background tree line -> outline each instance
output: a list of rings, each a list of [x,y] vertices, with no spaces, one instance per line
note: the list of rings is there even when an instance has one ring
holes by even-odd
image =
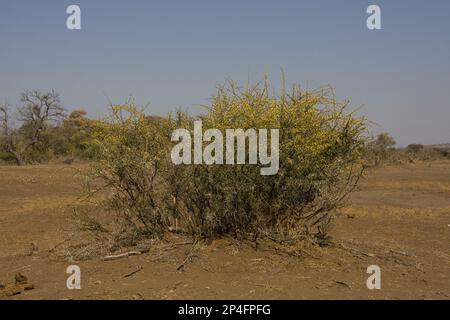
[[[53,90],[46,92],[40,92],[36,90],[27,90],[21,94],[18,107],[14,109],[6,102],[0,105],[0,162],[20,165],[46,162],[53,159],[61,159],[69,163],[76,159],[85,160],[91,160],[95,158],[97,153],[91,143],[93,127],[97,124],[95,120],[87,119],[85,110],[75,110],[70,112],[62,106],[59,93]],[[367,140],[365,154],[367,166],[380,166],[386,164],[398,164],[416,161],[426,161],[450,157],[450,146],[437,148],[418,144],[411,144],[404,148],[395,148],[396,142],[388,133],[382,133]]]
[[[419,161],[429,161],[443,159],[450,159],[450,144],[448,144],[437,146],[430,146],[419,144],[410,144],[406,147],[402,148],[395,148],[396,142],[388,133],[380,133],[380,134],[370,139],[366,142],[365,161],[367,166],[380,166],[388,164],[401,164]]]
[[[71,162],[74,158],[82,159],[89,159],[93,156],[87,143],[90,136],[93,121],[86,118],[86,112],[82,110],[76,110],[69,113],[61,104],[60,95],[54,91],[44,92],[31,90],[21,93],[19,105],[15,110],[6,102],[0,105],[0,160],[4,162],[13,162],[19,165],[45,162],[55,158],[61,158]]]

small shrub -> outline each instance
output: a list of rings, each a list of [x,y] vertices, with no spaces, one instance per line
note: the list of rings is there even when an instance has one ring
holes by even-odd
[[[271,95],[267,82],[240,90],[233,82],[219,89],[205,115],[200,117],[203,122],[204,129],[213,128],[221,130],[237,128],[244,129],[255,128],[280,129],[280,167],[277,175],[271,176],[261,176],[259,165],[173,165],[170,159],[170,151],[173,145],[170,141],[172,130],[179,128],[193,129],[192,123],[198,117],[191,117],[182,112],[168,118],[147,117],[131,103],[113,107],[111,117],[105,121],[100,121],[93,126],[93,141],[99,161],[93,165],[86,177],[86,185],[90,195],[101,193],[103,207],[114,215],[116,233],[127,233],[135,236],[162,237],[176,219],[180,231],[196,237],[211,238],[227,235],[250,237],[266,237],[276,241],[289,242],[305,239],[325,239],[333,210],[342,204],[348,194],[355,186],[362,172],[363,164],[365,121],[348,110],[348,103],[336,101],[332,88],[324,88],[314,91],[302,91],[296,87],[288,94],[283,92],[280,96]]]
[[[450,150],[448,149],[439,149],[438,151],[441,156],[445,158],[450,158]]]
[[[113,106],[111,116],[103,121],[96,122],[93,126],[91,146],[97,152],[96,156],[99,160],[91,165],[90,171],[86,175],[85,184],[88,195],[103,191],[107,192],[102,197],[102,207],[113,212],[116,224],[113,232],[117,234],[124,233],[140,233],[155,236],[161,236],[166,226],[166,218],[161,196],[163,184],[163,180],[157,180],[157,175],[164,171],[167,164],[166,151],[169,146],[162,124],[149,122],[141,111],[130,102],[125,105]]]
[[[407,149],[409,152],[416,153],[421,150],[425,148],[424,147],[422,144],[409,144],[407,147]]]
[[[11,163],[15,161],[15,156],[13,154],[6,152],[4,152],[0,151],[0,161],[9,162],[7,163],[11,162]]]
[[[332,217],[331,212],[339,206],[357,182],[362,170],[361,160],[364,142],[365,121],[347,110],[347,102],[337,102],[331,88],[303,92],[295,87],[290,94],[271,96],[267,84],[259,85],[241,90],[232,82],[221,88],[213,98],[207,114],[202,117],[204,130],[215,128],[224,132],[229,128],[253,129],[264,128],[280,130],[280,168],[277,175],[261,176],[259,165],[223,165],[183,166],[171,167],[168,186],[174,199],[175,214],[194,236],[213,237],[229,234],[257,237],[264,236],[281,241],[291,241],[313,237],[323,237]],[[186,115],[177,123],[192,131],[192,121],[188,121]]]

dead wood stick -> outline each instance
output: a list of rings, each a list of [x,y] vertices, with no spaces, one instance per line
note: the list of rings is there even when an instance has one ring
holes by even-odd
[[[351,289],[351,286],[345,282],[344,281],[334,280],[333,281],[334,283],[345,286],[350,289]]]
[[[197,240],[195,240],[188,254],[183,262],[177,267],[177,271],[179,271],[184,268],[187,263],[192,259],[192,255],[194,250],[197,243]]]
[[[144,269],[143,268],[142,266],[139,266],[137,269],[129,273],[124,275],[123,277],[125,278],[130,277],[139,272]]]
[[[363,255],[369,257],[376,257],[376,255],[372,253],[368,253],[352,248],[344,246],[342,243],[339,244],[343,249],[355,252]]]
[[[71,240],[75,235],[76,234],[72,234],[72,235],[55,245],[54,247],[48,250],[48,252],[52,253],[54,250],[63,244]]]
[[[140,255],[143,253],[140,251],[129,251],[131,252],[121,253],[123,254],[113,255],[107,256],[102,259],[104,261],[109,261],[114,260],[131,256],[136,255]]]
[[[393,253],[405,256],[409,256],[409,254],[405,253],[407,252],[398,251],[391,249],[390,248],[390,252]]]

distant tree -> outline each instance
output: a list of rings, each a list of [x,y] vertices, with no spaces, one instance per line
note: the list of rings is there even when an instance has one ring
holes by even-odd
[[[77,126],[81,126],[84,124],[86,117],[86,111],[81,109],[79,109],[71,112],[68,119],[65,121],[68,123],[73,123],[73,125]]]
[[[372,164],[376,166],[380,165],[388,160],[390,154],[396,142],[388,133],[381,133],[367,143],[367,156]]]
[[[44,132],[48,129],[51,124],[59,124],[66,116],[66,110],[61,105],[59,94],[53,90],[49,92],[43,93],[35,90],[33,91],[26,91],[22,93],[20,101],[24,104],[19,109],[20,119],[23,123],[22,130],[25,136],[28,140],[26,150],[33,147],[42,147],[43,138]]]
[[[62,124],[52,130],[51,131],[50,143],[53,150],[57,156],[67,156],[84,158],[89,156],[85,152],[87,147],[86,143],[90,136],[92,120],[86,118],[86,111],[82,110],[75,110],[70,113],[69,117],[64,120]]]
[[[8,157],[14,159],[17,165],[22,165],[23,161],[22,156],[19,150],[18,144],[19,144],[18,134],[12,123],[12,119],[10,113],[10,105],[6,102],[0,106],[0,127],[1,131],[0,138],[0,145],[1,151],[7,153]]]
[[[450,149],[439,149],[439,153],[444,157],[445,157],[449,158],[450,156]]]
[[[0,105],[0,124],[2,131],[3,132],[1,132],[3,136],[8,136],[9,132],[9,106],[5,101],[5,104]]]
[[[416,153],[421,150],[425,148],[424,147],[422,144],[410,144],[407,146],[407,150],[411,152]]]
[[[48,149],[49,145],[48,136],[50,130],[60,124],[66,118],[66,111],[61,105],[59,94],[53,91],[43,93],[34,90],[22,92],[20,100],[21,104],[17,111],[19,115],[17,119],[21,126],[17,127],[12,124],[12,119],[9,105],[6,103],[0,106],[1,147],[2,151],[12,155],[18,165],[34,160],[33,158],[41,158]]]
[[[384,149],[388,149],[393,147],[396,143],[396,141],[387,133],[380,133],[376,138],[375,144],[381,148]]]

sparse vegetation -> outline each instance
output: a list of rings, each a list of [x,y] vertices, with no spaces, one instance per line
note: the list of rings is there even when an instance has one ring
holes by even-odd
[[[388,133],[381,133],[377,137],[370,139],[366,145],[365,157],[367,166],[372,167],[372,166],[377,167],[385,165],[395,165],[409,163],[417,161],[430,161],[448,159],[450,147],[446,146],[427,146],[420,144],[411,144],[404,148],[394,148],[395,141]]]
[[[143,238],[162,238],[168,230],[180,232],[196,238],[213,238],[229,235],[239,238],[267,238],[280,243],[291,243],[307,239],[320,244],[327,243],[328,230],[335,209],[341,206],[358,181],[364,167],[448,158],[448,149],[412,144],[405,148],[394,149],[395,141],[388,133],[383,133],[372,139],[366,139],[365,119],[357,116],[348,109],[348,102],[336,101],[332,88],[323,88],[313,91],[302,91],[295,86],[288,94],[283,88],[278,96],[270,94],[269,84],[265,82],[240,89],[233,81],[219,88],[205,114],[196,117],[180,111],[165,118],[147,115],[130,100],[123,104],[112,106],[110,116],[102,120],[88,119],[84,110],[76,110],[69,113],[62,107],[58,93],[53,92],[27,91],[23,93],[15,117],[8,104],[0,105],[0,161],[14,164],[42,163],[59,157],[68,165],[77,159],[92,159],[89,171],[84,176],[86,196],[97,209],[84,212],[80,207],[76,213],[79,225],[101,237],[107,237],[112,246],[132,245]],[[192,132],[194,120],[202,120],[204,131],[211,128],[219,129],[223,133],[228,129],[272,128],[280,130],[280,169],[275,176],[260,176],[261,165],[174,165],[170,159],[171,142],[170,137],[174,129],[185,128]],[[98,219],[96,211],[109,213],[113,218],[106,224]]]
[[[62,107],[59,94],[52,90],[45,93],[33,90],[21,93],[20,104],[14,115],[9,104],[0,105],[0,122],[1,126],[0,143],[0,160],[7,162],[13,161],[17,165],[46,162],[55,158],[89,158],[90,154],[86,147],[85,141],[89,138],[89,120],[85,118],[85,112],[81,110],[73,111],[68,118],[66,109]]]

